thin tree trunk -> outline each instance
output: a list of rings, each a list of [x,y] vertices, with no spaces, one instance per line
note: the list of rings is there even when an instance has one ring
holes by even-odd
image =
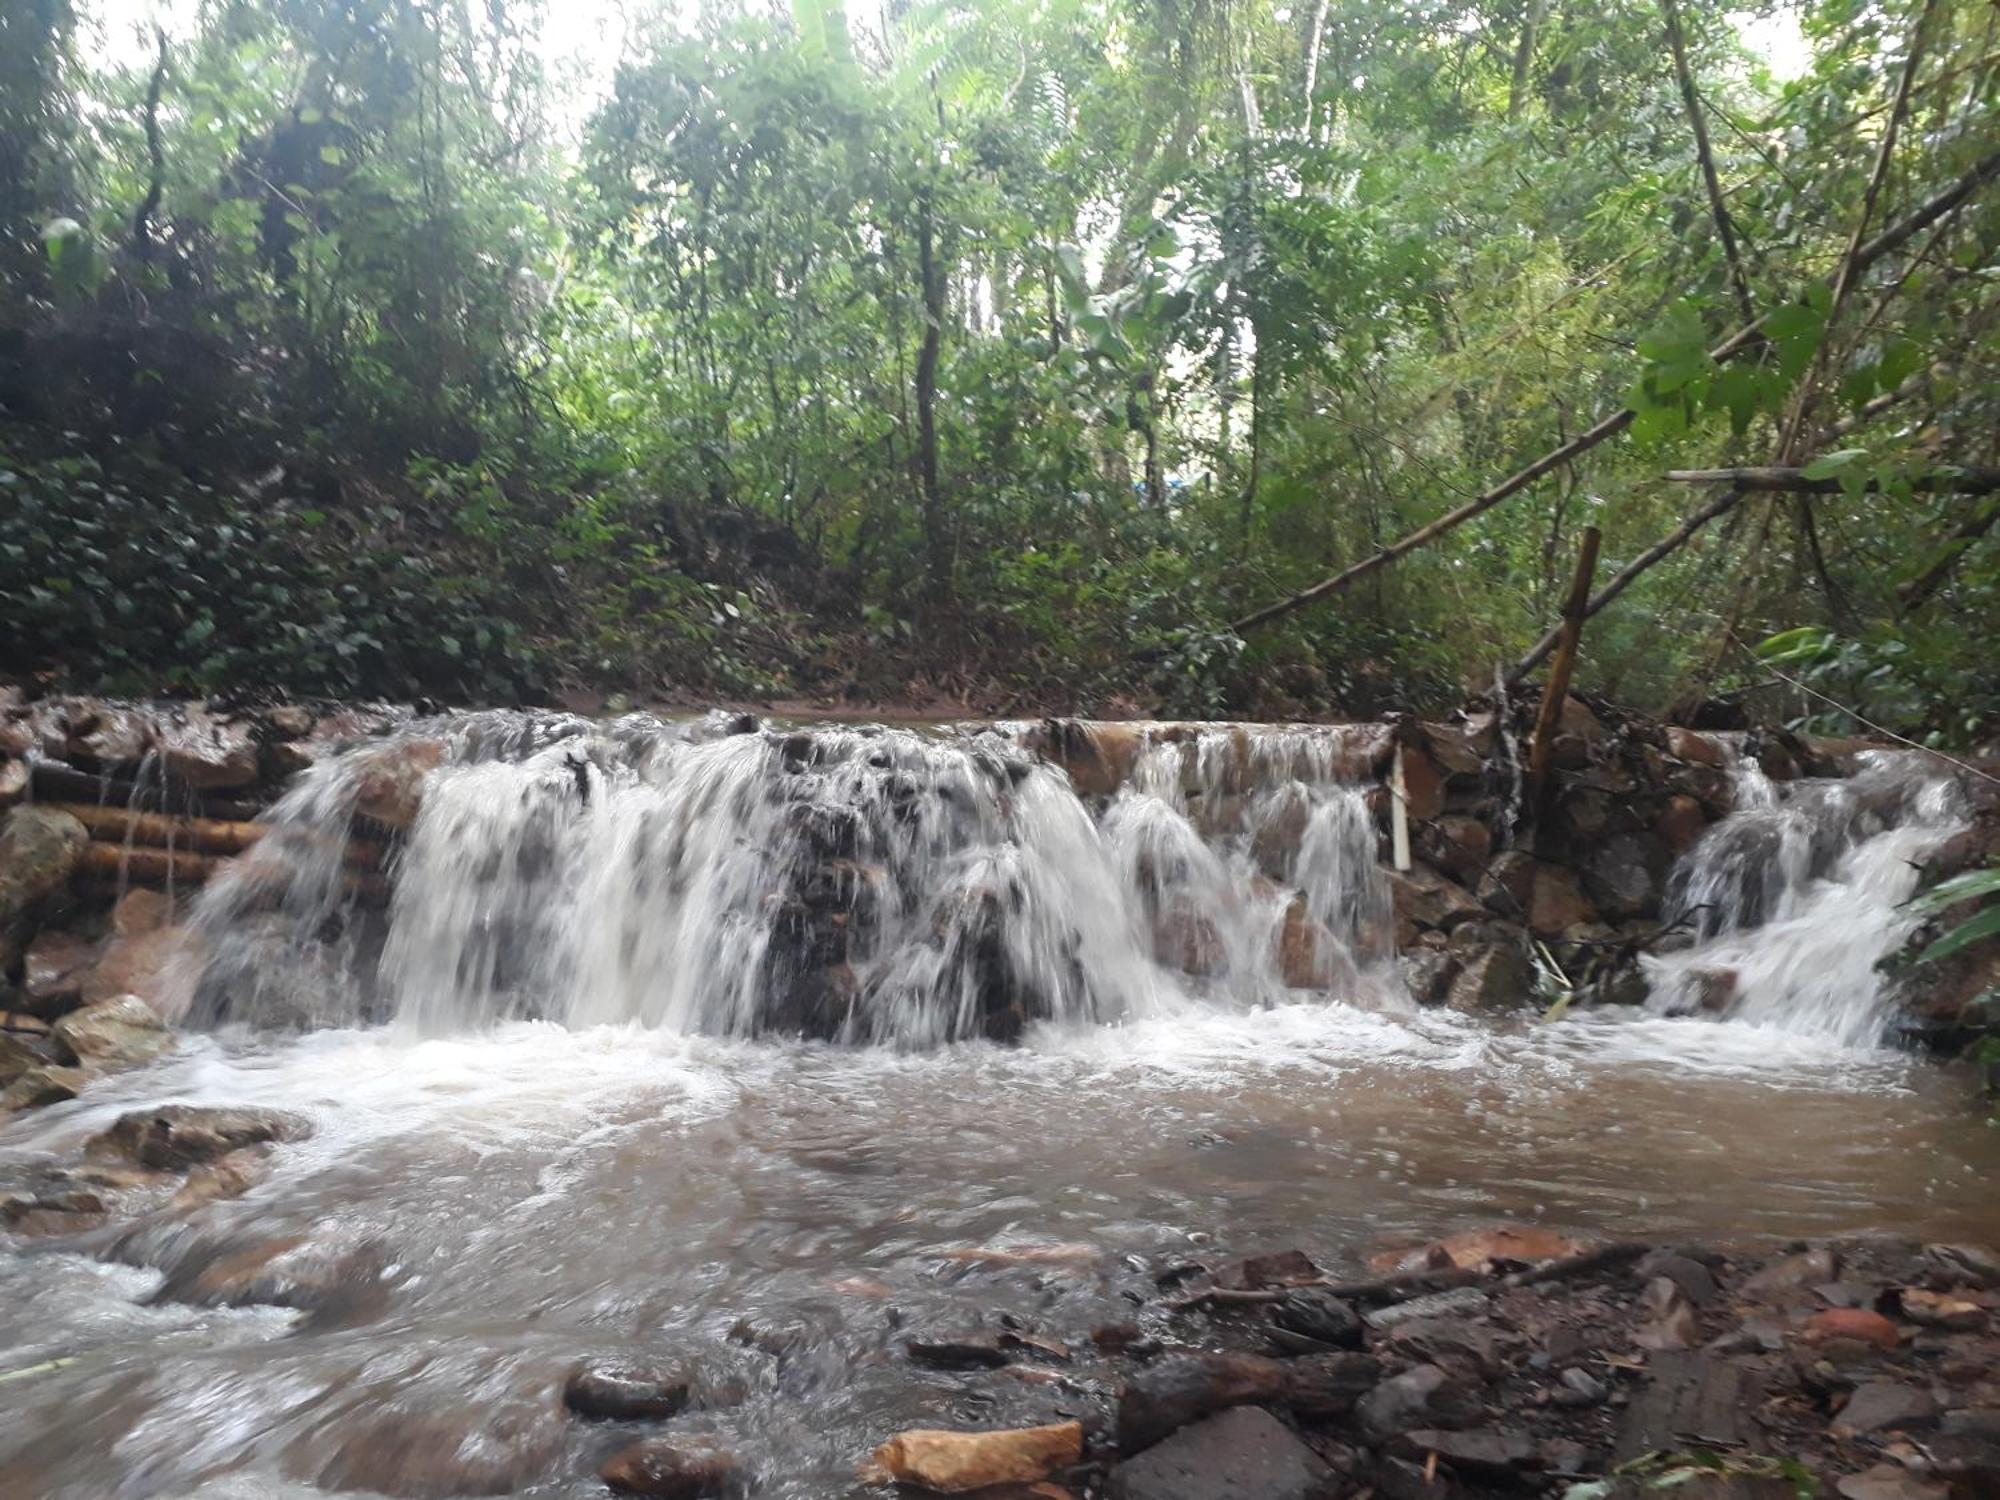
[[[1324,31],[1330,0],[1318,0],[1314,12],[1306,50],[1304,90],[1305,114],[1305,139],[1310,144],[1316,140],[1316,93]]]
[[[950,551],[941,494],[936,416],[937,375],[944,310],[944,284],[936,263],[933,206],[928,187],[920,196],[917,231],[919,272],[925,323],[914,380],[918,430],[918,469],[928,574],[928,592],[935,602],[949,598]]]
[[[1508,102],[1507,117],[1510,122],[1518,120],[1524,106],[1538,31],[1543,17],[1546,0],[1528,0],[1514,60]]]
[[[1666,31],[1682,98],[1692,132],[1715,226],[1721,242],[1741,316],[1747,321],[1756,316],[1750,285],[1741,260],[1734,224],[1724,200],[1698,91],[1690,68],[1676,0],[1663,0]]]

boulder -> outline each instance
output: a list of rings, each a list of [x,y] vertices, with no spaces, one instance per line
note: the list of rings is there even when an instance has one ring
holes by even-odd
[[[1210,977],[1224,966],[1226,955],[1221,936],[1213,921],[1204,914],[1182,905],[1160,913],[1153,923],[1154,958],[1164,966],[1198,977]]]
[[[1445,777],[1437,765],[1423,750],[1404,745],[1401,752],[1403,765],[1405,806],[1409,817],[1418,822],[1426,822],[1439,816],[1445,811],[1446,801]]]
[[[208,712],[198,706],[189,706],[176,718],[160,722],[157,730],[162,762],[169,775],[197,791],[239,788],[256,783],[259,775],[258,747],[249,726]]]
[[[380,1248],[370,1244],[316,1242],[300,1236],[285,1236],[267,1240],[213,1247],[191,1255],[170,1271],[151,1300],[214,1307],[275,1306],[306,1310],[319,1309],[366,1286],[379,1283],[385,1262]]]
[[[1523,922],[1540,937],[1556,937],[1571,925],[1596,920],[1596,910],[1584,894],[1575,874],[1566,868],[1538,859],[1522,850],[1509,850],[1492,861],[1479,892],[1487,907],[1502,916]]]
[[[0,1085],[7,1085],[32,1069],[49,1066],[59,1062],[55,1047],[46,1039],[33,1035],[6,1031],[0,1033]]]
[[[1576,736],[1587,741],[1594,741],[1603,737],[1603,726],[1598,716],[1590,707],[1574,696],[1566,695],[1557,722],[1557,729],[1561,734]]]
[[[1682,727],[1672,726],[1665,729],[1668,753],[1680,760],[1717,769],[1724,769],[1728,763],[1728,757],[1720,744],[1705,735]]]
[[[1269,1413],[1252,1405],[1221,1412],[1175,1433],[1144,1452],[1119,1464],[1110,1475],[1108,1493],[1112,1500],[1285,1500],[1311,1500],[1328,1493],[1329,1470],[1299,1438]]]
[[[1676,856],[1686,852],[1699,840],[1707,826],[1707,814],[1699,800],[1682,792],[1669,797],[1665,806],[1652,825],[1652,833]]]
[[[992,1431],[910,1430],[897,1435],[878,1447],[862,1476],[872,1482],[895,1482],[944,1493],[958,1493],[998,1484],[1033,1483],[1054,1477],[1081,1462],[1084,1432],[1081,1423],[1073,1421],[1032,1428]]]
[[[1894,1381],[1870,1381],[1858,1387],[1838,1413],[1834,1422],[1835,1435],[1843,1436],[1924,1429],[1935,1425],[1938,1415],[1938,1404],[1929,1393],[1917,1387]]]
[[[742,1466],[736,1455],[709,1437],[692,1436],[641,1441],[617,1452],[599,1472],[606,1486],[619,1493],[655,1497],[665,1500],[707,1500],[740,1492],[746,1486]]]
[[[87,1142],[85,1155],[96,1161],[114,1160],[149,1169],[179,1171],[248,1147],[304,1139],[313,1132],[308,1118],[286,1111],[252,1107],[209,1107],[177,1104],[129,1112]]]
[[[87,1081],[87,1076],[81,1068],[50,1065],[32,1068],[18,1076],[0,1092],[0,1111],[13,1111],[41,1107],[73,1099],[79,1094]]]
[[[30,804],[13,807],[0,818],[0,930],[18,927],[38,906],[65,890],[90,841],[87,831],[72,815]]]
[[[1271,1320],[1277,1328],[1331,1347],[1359,1349],[1363,1341],[1363,1326],[1360,1318],[1350,1303],[1323,1288],[1303,1287],[1291,1290],[1271,1310]]]
[[[119,995],[66,1014],[52,1028],[52,1036],[66,1054],[89,1068],[111,1071],[134,1067],[173,1047],[173,1034],[146,1001],[134,995]]]
[[[1345,947],[1325,925],[1310,915],[1303,897],[1295,898],[1287,908],[1278,934],[1280,975],[1287,988],[1324,989],[1345,987],[1353,983],[1357,970]]]
[[[233,1199],[241,1196],[268,1176],[272,1165],[272,1154],[267,1146],[251,1146],[229,1152],[218,1158],[195,1166],[169,1204],[175,1212],[185,1212],[210,1202]]]
[[[1497,943],[1476,950],[1464,956],[1462,967],[1446,993],[1445,1004],[1452,1010],[1470,1013],[1489,1011],[1517,1005],[1532,999],[1535,993],[1535,982],[1532,969],[1517,945],[1510,943]]]
[[[1408,872],[1385,871],[1390,890],[1399,946],[1409,947],[1419,931],[1429,929],[1448,931],[1463,922],[1483,918],[1487,910],[1469,892],[1422,863],[1414,863]]]
[[[1491,853],[1493,836],[1487,825],[1479,819],[1468,815],[1447,813],[1417,829],[1416,845],[1423,858],[1459,882],[1475,882],[1484,869]]]
[[[138,996],[157,1016],[176,1020],[185,1014],[192,998],[194,967],[182,961],[190,949],[190,936],[184,928],[168,926],[112,938],[95,965],[82,975],[80,997],[86,1006],[103,1004],[122,996]]]
[[[1584,855],[1582,865],[1585,890],[1603,914],[1616,920],[1658,915],[1674,857],[1664,841],[1650,833],[1619,833],[1594,842]]]
[[[1420,948],[1402,955],[1398,962],[1399,972],[1405,987],[1412,999],[1419,1005],[1434,1005],[1444,1000],[1454,979],[1458,976],[1461,966],[1459,959],[1452,954],[1432,949]]]
[[[585,1364],[571,1373],[564,1386],[564,1402],[569,1409],[586,1418],[605,1420],[660,1420],[676,1416],[688,1406],[692,1389],[686,1374],[676,1368],[627,1362]]]
[[[96,958],[97,946],[72,933],[44,930],[30,942],[25,953],[23,984],[30,1012],[44,1016],[53,1016],[79,1002],[84,976]]]
[[[1478,777],[1483,771],[1485,754],[1490,751],[1493,739],[1490,721],[1484,731],[1484,749],[1481,733],[1466,725],[1426,722],[1422,726],[1426,750],[1438,767],[1449,776]]]
[[[447,746],[441,738],[412,738],[387,741],[357,760],[355,813],[393,829],[406,829],[415,822],[421,807],[425,780],[445,761]]]

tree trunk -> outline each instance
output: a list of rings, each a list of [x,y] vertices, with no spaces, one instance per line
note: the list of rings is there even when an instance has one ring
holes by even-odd
[[[933,203],[928,187],[918,198],[918,255],[924,325],[914,382],[918,432],[918,472],[927,566],[927,592],[933,601],[943,602],[950,596],[950,549],[940,485],[936,410],[937,376],[944,309],[944,281],[937,265]]]

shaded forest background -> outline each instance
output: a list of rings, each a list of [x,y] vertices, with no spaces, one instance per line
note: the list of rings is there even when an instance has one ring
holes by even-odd
[[[1590,623],[1580,684],[1652,708],[1760,691],[1821,728],[1854,727],[1827,699],[1934,743],[1974,743],[2000,729],[2000,247],[1999,10],[1982,0],[1814,0],[1797,13],[1811,62],[1786,81],[1745,45],[1737,6],[1624,0],[945,0],[850,17],[826,0],[642,15],[606,93],[580,115],[543,60],[540,6],[520,0],[207,0],[141,58],[84,45],[105,18],[72,0],[0,5],[0,634],[12,672],[124,691],[414,693],[489,700],[614,690],[642,697],[823,698],[1311,716],[1449,701],[1519,659],[1555,618],[1583,526],[1603,528],[1600,586],[1685,533]],[[1606,423],[1617,429],[1425,544],[1304,606],[1257,615],[1476,499],[1532,461]],[[1775,491],[1666,479],[1668,472],[1779,465]]]

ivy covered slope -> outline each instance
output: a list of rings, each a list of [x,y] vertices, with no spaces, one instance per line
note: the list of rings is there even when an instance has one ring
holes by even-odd
[[[0,13],[0,626],[11,672],[133,691],[298,689],[512,699],[578,688],[708,696],[940,697],[1279,715],[1437,702],[1524,660],[1556,615],[1584,526],[1604,533],[1580,684],[1653,708],[1754,690],[1822,729],[1868,721],[1936,743],[1980,744],[2000,713],[2000,109],[2000,12],[1978,0],[1822,0],[1766,14],[1716,2],[968,0],[871,8],[641,5],[578,85],[525,0],[218,0],[151,33],[102,0],[27,0]]]

